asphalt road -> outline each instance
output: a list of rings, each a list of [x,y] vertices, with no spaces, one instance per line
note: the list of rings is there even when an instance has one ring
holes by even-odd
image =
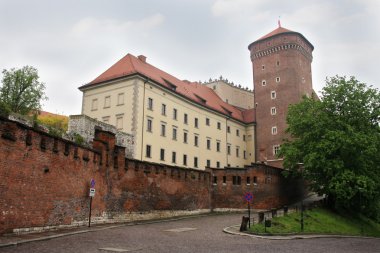
[[[35,252],[41,253],[46,252],[52,253],[59,252],[103,252],[107,253],[118,252],[195,252],[263,252],[267,253],[278,252],[288,253],[301,252],[314,252],[318,253],[327,252],[341,253],[360,252],[380,252],[380,239],[350,238],[331,238],[309,239],[287,240],[271,240],[226,234],[221,230],[225,227],[239,223],[242,215],[232,214],[234,215],[221,215],[191,218],[182,220],[150,224],[127,226],[62,237],[44,241],[33,242],[11,247],[0,248],[0,252],[26,252],[30,253]]]

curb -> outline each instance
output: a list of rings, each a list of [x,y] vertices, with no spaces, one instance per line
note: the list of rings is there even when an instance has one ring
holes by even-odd
[[[300,235],[279,236],[273,235],[274,236],[269,236],[259,235],[241,232],[239,230],[240,225],[233,225],[223,229],[223,232],[234,235],[245,236],[262,239],[273,240],[286,240],[305,239],[309,239],[330,238],[350,238],[371,239],[380,239],[380,238],[376,237],[357,236],[341,235],[320,235],[316,234],[304,235],[300,234]]]

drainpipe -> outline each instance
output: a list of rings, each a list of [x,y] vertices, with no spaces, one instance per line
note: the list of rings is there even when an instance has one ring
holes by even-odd
[[[146,79],[144,82],[143,87],[143,106],[142,123],[142,130],[141,135],[142,133],[141,146],[141,159],[139,160],[143,161],[143,152],[144,136],[145,119],[145,99],[146,101],[145,96],[146,84],[149,80],[150,79]]]

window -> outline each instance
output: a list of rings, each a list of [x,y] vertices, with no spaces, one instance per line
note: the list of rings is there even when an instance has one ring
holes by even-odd
[[[239,147],[237,145],[236,150],[236,157],[239,157]]]
[[[177,128],[173,127],[172,132],[172,138],[173,140],[177,140]]]
[[[194,146],[198,146],[199,140],[199,139],[198,135],[195,135],[194,138]]]
[[[236,131],[236,136],[240,136],[240,132],[238,128]]]
[[[271,115],[276,115],[276,107],[271,107]]]
[[[163,161],[165,160],[165,149],[160,149],[160,160]]]
[[[228,155],[231,155],[231,145],[229,145],[231,144],[227,145],[227,151]]]
[[[117,101],[117,105],[123,105],[124,103],[124,93],[119,93],[118,96]]]
[[[153,99],[152,98],[148,98],[148,108],[149,110],[153,110]]]
[[[188,139],[188,133],[186,132],[184,132],[183,139],[184,143],[187,143]]]
[[[221,127],[221,123],[219,122],[217,122],[217,129],[219,129],[220,131]]]
[[[183,156],[183,165],[187,166],[187,156],[185,153]]]
[[[217,176],[213,176],[213,184],[216,185],[217,185]]]
[[[110,98],[110,96],[106,96],[104,100],[104,108],[109,108],[111,103]]]
[[[266,80],[262,80],[262,86],[266,86]]]
[[[209,126],[210,124],[210,119],[208,118],[206,118],[206,125]]]
[[[280,61],[277,61],[276,64],[278,66],[280,66]]]
[[[273,127],[272,127],[271,131],[272,135],[276,135],[277,133],[277,127],[275,126]]]
[[[250,177],[247,177],[246,182],[247,185],[250,185],[251,182]]]
[[[119,130],[123,129],[123,116],[122,114],[120,115],[116,115],[116,128]]]
[[[275,91],[271,91],[271,99],[276,99],[276,92]]]
[[[220,152],[220,143],[218,140],[216,143],[216,148],[217,152]]]
[[[276,155],[279,153],[280,147],[279,145],[274,145],[273,148],[273,154]]]
[[[194,167],[197,168],[198,168],[198,158],[196,157],[194,157]]]
[[[220,168],[220,163],[221,162],[217,161],[216,166],[218,168]]]
[[[104,116],[106,117],[102,117],[102,121],[105,123],[109,123],[109,121],[110,117],[108,116]]]
[[[206,161],[206,166],[209,167],[211,166],[211,161],[209,160]]]
[[[210,151],[211,147],[211,140],[209,139],[207,139],[207,149],[209,149]]]
[[[265,68],[265,65],[262,65],[262,70],[266,69]]]
[[[246,141],[246,135],[243,135],[243,141]]]
[[[226,176],[223,176],[223,184],[226,184]]]
[[[184,117],[184,124],[188,124],[188,116],[185,112]]]
[[[162,104],[161,110],[161,114],[164,116],[166,116],[166,104]]]
[[[194,127],[198,128],[198,118],[194,118]]]
[[[256,184],[257,184],[257,177],[255,175],[253,178],[253,183]]]
[[[243,154],[244,159],[246,159],[246,151],[244,149]]]
[[[276,83],[279,83],[280,81],[280,77],[276,77]]]
[[[147,119],[147,130],[148,132],[152,132],[152,119]]]
[[[161,124],[161,136],[164,136],[165,138],[166,134],[166,125],[165,124]]]
[[[93,99],[92,102],[91,110],[94,111],[98,109],[98,99]]]
[[[227,132],[230,133],[230,126],[227,126]]]
[[[176,120],[177,120],[177,109],[173,108],[173,119]]]
[[[172,154],[172,163],[176,163],[176,152],[173,151]]]
[[[241,177],[239,176],[233,176],[233,185],[241,185]]]
[[[146,145],[146,156],[147,158],[151,158],[151,145]]]

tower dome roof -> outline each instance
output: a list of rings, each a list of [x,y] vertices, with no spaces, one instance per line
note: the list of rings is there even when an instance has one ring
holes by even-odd
[[[289,32],[294,32],[290,30],[282,27],[279,27],[269,33],[263,36],[257,40],[256,41],[262,40],[273,36],[279,34]]]
[[[313,51],[314,47],[301,33],[295,32],[293,31],[280,26],[279,27],[267,34],[261,37],[255,41],[250,44],[249,45],[248,47],[249,51],[252,45],[270,38],[284,34],[296,34],[298,35],[306,41],[312,49]]]

